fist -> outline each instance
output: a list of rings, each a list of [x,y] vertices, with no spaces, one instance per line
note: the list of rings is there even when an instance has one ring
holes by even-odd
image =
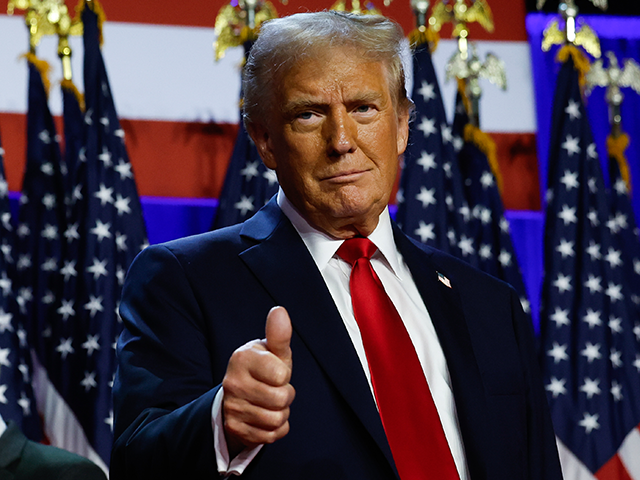
[[[289,430],[288,418],[295,391],[290,382],[292,367],[292,360],[290,344],[292,332],[291,322],[287,311],[282,307],[274,307],[267,316],[265,329],[266,339],[254,340],[237,349],[231,356],[222,385],[224,390],[223,403],[223,413],[225,434],[230,454],[233,457],[246,447],[252,448],[260,444],[272,443],[286,435]]]

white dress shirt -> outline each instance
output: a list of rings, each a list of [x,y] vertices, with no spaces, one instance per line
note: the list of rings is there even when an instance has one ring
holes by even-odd
[[[388,208],[384,210],[375,231],[368,237],[378,249],[371,259],[371,263],[404,323],[415,349],[429,386],[457,469],[461,480],[467,480],[469,476],[451,386],[451,382],[444,355],[428,312],[409,271],[395,245]],[[301,237],[322,275],[341,316],[361,363],[373,394],[368,364],[359,328],[354,316],[349,289],[350,265],[335,254],[343,241],[335,239],[311,226],[300,214],[280,189],[277,199],[279,205]],[[220,392],[214,402],[214,431],[217,430],[216,451],[219,472],[240,475],[261,447],[243,453],[229,464],[227,452],[219,452],[217,447],[223,447],[224,437],[220,412],[216,413],[216,402],[219,411],[222,396]]]

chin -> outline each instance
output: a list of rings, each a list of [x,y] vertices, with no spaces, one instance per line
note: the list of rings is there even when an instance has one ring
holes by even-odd
[[[357,187],[352,186],[342,188],[332,202],[336,211],[342,211],[344,216],[357,216],[365,214],[371,211],[375,211],[381,203],[382,199],[380,195],[376,195]]]
[[[351,202],[344,202],[333,210],[333,218],[348,220],[357,223],[365,223],[375,218],[376,220],[385,207],[378,202],[357,203]]]

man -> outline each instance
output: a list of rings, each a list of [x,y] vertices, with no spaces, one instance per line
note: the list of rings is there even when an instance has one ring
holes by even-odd
[[[28,440],[13,421],[6,423],[0,415],[0,479],[25,480],[106,480],[105,474],[96,464],[85,458],[67,451]]]
[[[116,425],[111,470],[112,480],[148,478],[218,478],[236,474],[249,479],[536,479],[562,478],[542,385],[537,371],[531,330],[514,291],[507,285],[441,253],[411,242],[390,220],[387,206],[398,169],[398,158],[406,147],[411,104],[406,95],[400,53],[403,36],[397,25],[382,17],[323,12],[297,15],[265,23],[244,69],[244,121],[265,164],[276,171],[281,189],[276,197],[244,224],[146,249],[133,263],[125,285],[121,307],[125,330],[118,345],[119,368],[114,387]]]

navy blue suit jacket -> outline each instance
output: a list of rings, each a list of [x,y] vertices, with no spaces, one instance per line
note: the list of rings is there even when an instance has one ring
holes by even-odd
[[[111,463],[111,480],[136,479],[217,478],[211,422],[211,406],[233,351],[251,339],[263,338],[266,315],[274,305],[286,306],[292,321],[293,384],[297,395],[291,407],[289,434],[273,444],[264,446],[242,477],[250,479],[358,479],[369,480],[398,478],[383,428],[362,367],[336,307],[314,261],[290,222],[273,200],[245,224],[148,248],[135,259],[125,283],[120,311],[126,327],[118,346],[119,365],[114,387],[116,436]],[[561,479],[554,436],[536,361],[531,327],[512,288],[454,258],[413,242],[394,227],[396,244],[409,267],[434,324],[448,364],[471,480]],[[451,289],[438,281],[438,271],[450,279]]]

